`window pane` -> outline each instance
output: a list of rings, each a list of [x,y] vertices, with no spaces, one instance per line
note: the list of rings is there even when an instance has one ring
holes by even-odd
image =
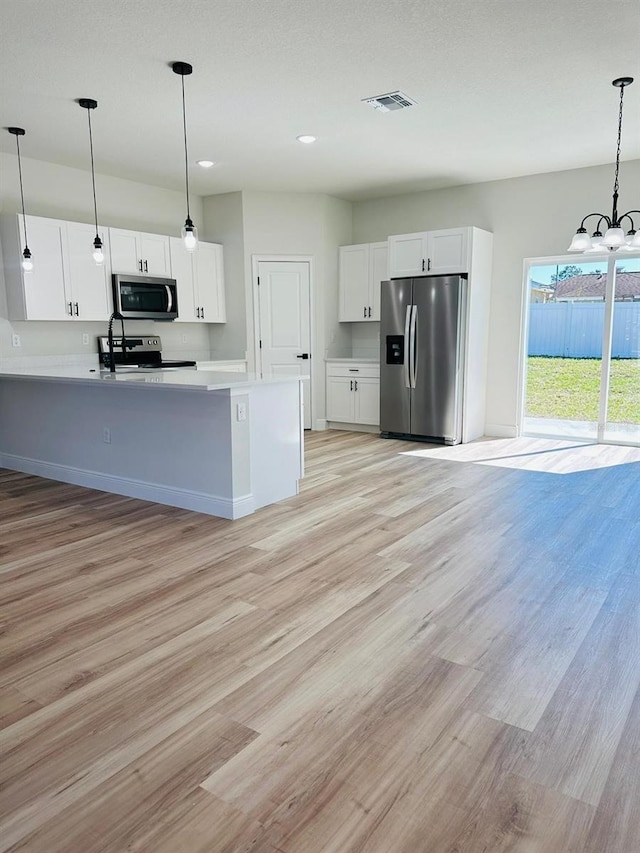
[[[606,280],[606,263],[600,262],[531,267],[529,285],[530,303],[524,433],[572,438],[596,439],[598,425]]]
[[[607,415],[604,437],[605,441],[622,441],[640,444],[640,258],[617,260],[613,313],[612,356],[610,370]]]

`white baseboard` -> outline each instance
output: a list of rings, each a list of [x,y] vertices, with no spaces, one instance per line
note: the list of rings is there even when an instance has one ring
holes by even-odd
[[[312,429],[315,431],[322,431],[327,429],[327,423],[326,419],[317,419],[313,421]]]
[[[517,426],[511,425],[497,424],[487,423],[485,426],[485,436],[489,437],[504,438],[516,438],[518,434]]]
[[[252,494],[233,499],[120,477],[4,453],[0,453],[0,467],[42,477],[98,490],[122,495],[229,519],[236,519],[252,514],[255,510],[254,499]]]
[[[358,424],[352,424],[348,423],[327,421],[327,428],[331,429],[379,434],[381,429],[376,425]]]

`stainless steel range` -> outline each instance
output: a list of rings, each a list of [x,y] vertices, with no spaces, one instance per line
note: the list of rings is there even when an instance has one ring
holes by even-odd
[[[129,335],[125,337],[119,336],[113,336],[113,350],[116,369],[161,369],[192,368],[196,367],[196,362],[191,360],[163,360],[162,355],[162,346],[160,337],[153,335],[138,336]],[[108,336],[98,336],[98,350],[101,369],[108,370],[110,366],[109,345]]]

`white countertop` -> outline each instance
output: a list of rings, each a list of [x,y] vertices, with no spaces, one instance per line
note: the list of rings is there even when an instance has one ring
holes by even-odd
[[[111,385],[117,384],[126,387],[169,388],[176,390],[215,391],[248,388],[254,386],[287,382],[300,382],[303,377],[276,375],[264,377],[254,373],[236,373],[199,370],[161,369],[157,370],[139,369],[113,373],[82,367],[54,367],[50,368],[8,368],[0,369],[0,379],[4,378],[88,384],[105,383]]]

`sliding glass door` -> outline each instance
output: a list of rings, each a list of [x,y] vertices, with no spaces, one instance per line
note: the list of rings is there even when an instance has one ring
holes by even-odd
[[[600,407],[604,410],[599,438],[603,442],[640,444],[640,260],[636,259],[631,262],[620,258],[615,261],[615,275],[612,283],[613,299],[607,300],[608,316],[605,322],[605,341],[611,353],[607,371],[603,369]]]
[[[541,261],[530,264],[527,283],[527,337],[523,371],[524,381],[522,434],[614,443],[640,444],[640,256],[618,254],[595,259],[587,254],[561,262]]]

